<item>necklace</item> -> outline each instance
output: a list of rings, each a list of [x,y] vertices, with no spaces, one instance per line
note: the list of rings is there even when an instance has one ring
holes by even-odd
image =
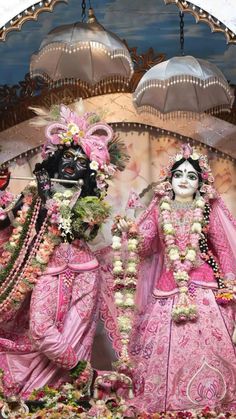
[[[194,201],[188,202],[184,202],[173,200],[175,201],[172,201],[171,205],[174,210],[189,210],[194,208]]]
[[[195,304],[191,299],[188,292],[189,273],[195,265],[199,243],[204,223],[203,210],[205,206],[205,200],[201,197],[190,203],[185,203],[171,200],[168,196],[164,196],[161,200],[159,206],[162,228],[166,250],[167,261],[170,269],[172,269],[174,278],[179,289],[179,297],[178,301],[172,310],[172,319],[177,322],[191,320],[195,320],[197,317],[197,308]],[[189,240],[184,250],[180,250],[177,244],[176,237],[176,232],[173,223],[173,211],[185,208],[186,211],[191,208],[193,212],[192,220],[190,224]]]

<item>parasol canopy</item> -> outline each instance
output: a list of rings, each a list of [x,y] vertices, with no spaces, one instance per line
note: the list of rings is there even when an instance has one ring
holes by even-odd
[[[120,80],[127,81],[132,77],[133,71],[133,65],[130,54],[125,44],[113,33],[107,30],[99,24],[95,16],[92,7],[89,10],[89,18],[87,23],[81,22],[59,26],[51,31],[42,42],[38,53],[32,55],[31,59],[30,68],[31,77],[39,76],[51,83],[67,79],[75,81],[83,81],[93,85],[103,80],[116,81]]]
[[[191,56],[183,56],[179,57],[174,57],[166,61],[160,63],[151,68],[141,79],[133,95],[133,101],[139,112],[145,111],[164,115],[171,113],[177,113],[181,115],[188,113],[195,114],[201,114],[205,112],[214,113],[230,110],[233,104],[234,96],[229,85],[222,72],[213,64],[205,60],[195,58]]]

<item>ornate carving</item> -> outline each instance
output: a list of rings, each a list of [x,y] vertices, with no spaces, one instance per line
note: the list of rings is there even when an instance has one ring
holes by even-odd
[[[7,25],[2,28],[0,28],[0,41],[5,41],[8,34],[10,32],[14,30],[21,30],[22,25],[26,22],[30,20],[37,20],[39,14],[43,12],[52,12],[56,4],[62,2],[66,3],[69,1],[67,0],[43,0],[40,2],[25,10],[20,14],[10,21]]]
[[[176,4],[179,9],[184,12],[192,14],[195,17],[197,24],[199,21],[207,23],[210,27],[212,32],[223,32],[226,38],[227,43],[232,43],[236,44],[236,34],[234,33],[220,21],[213,16],[212,16],[207,12],[197,6],[196,6],[189,1],[183,0],[164,0],[166,4]]]

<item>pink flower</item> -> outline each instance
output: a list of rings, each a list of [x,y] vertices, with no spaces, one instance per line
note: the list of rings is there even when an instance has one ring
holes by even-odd
[[[183,144],[182,148],[183,156],[186,159],[188,159],[191,155],[193,151],[190,145],[188,144]]]
[[[202,171],[201,176],[203,180],[207,180],[208,178],[208,172],[203,172]]]

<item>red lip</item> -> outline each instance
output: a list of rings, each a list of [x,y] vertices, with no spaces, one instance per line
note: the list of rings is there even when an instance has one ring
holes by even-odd
[[[64,170],[64,172],[69,174],[71,174],[69,175],[74,174],[74,169],[70,167],[66,167]]]

